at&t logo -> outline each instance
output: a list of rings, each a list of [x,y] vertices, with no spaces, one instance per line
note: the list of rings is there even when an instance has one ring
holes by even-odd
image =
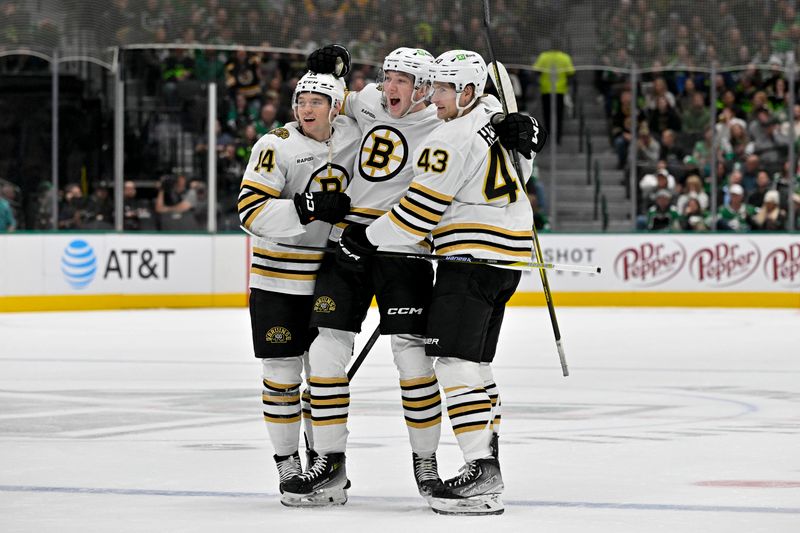
[[[97,270],[97,258],[92,247],[85,240],[77,239],[70,242],[64,250],[61,260],[61,270],[68,284],[75,289],[83,289],[93,281]]]

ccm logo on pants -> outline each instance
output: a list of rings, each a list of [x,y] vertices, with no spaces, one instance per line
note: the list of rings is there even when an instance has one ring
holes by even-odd
[[[388,315],[411,315],[415,314],[418,315],[422,315],[424,309],[420,308],[390,308],[386,311]]]

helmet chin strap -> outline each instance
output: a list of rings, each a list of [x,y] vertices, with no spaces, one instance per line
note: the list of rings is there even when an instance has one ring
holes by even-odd
[[[463,93],[463,91],[456,93],[456,99],[455,104],[458,111],[456,118],[460,118],[466,110],[470,108],[478,99],[477,94],[474,94],[472,100],[468,104],[463,107],[459,105],[460,98]]]

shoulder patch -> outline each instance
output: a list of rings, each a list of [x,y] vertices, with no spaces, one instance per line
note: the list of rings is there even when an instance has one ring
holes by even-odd
[[[286,128],[282,127],[278,128],[276,128],[269,131],[268,134],[276,135],[278,137],[282,139],[287,139],[289,136],[289,132]]]

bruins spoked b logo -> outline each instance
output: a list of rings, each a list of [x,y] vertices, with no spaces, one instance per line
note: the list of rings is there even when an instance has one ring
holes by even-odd
[[[350,179],[350,175],[346,169],[340,165],[334,164],[329,165],[325,165],[315,170],[312,174],[306,188],[306,192],[315,192],[319,191],[328,192],[343,192],[348,186]]]
[[[362,142],[360,153],[359,166],[360,175],[365,179],[372,182],[380,182],[388,180],[397,175],[404,166],[408,156],[408,144],[399,130],[388,126],[376,126],[367,134]]]
[[[315,302],[313,307],[313,311],[319,313],[328,313],[332,312],[336,310],[336,305],[334,301],[330,297],[324,296],[320,296]]]
[[[266,334],[266,342],[279,344],[283,344],[292,341],[292,336],[290,331],[284,327],[280,326],[276,326],[269,329]]]

